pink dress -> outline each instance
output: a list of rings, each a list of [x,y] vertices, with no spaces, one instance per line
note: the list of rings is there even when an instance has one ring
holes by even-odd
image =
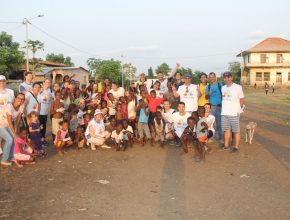
[[[63,129],[58,130],[61,132],[60,137],[58,140],[58,135],[55,136],[54,144],[57,144],[57,141],[65,139],[67,134],[68,134],[68,130],[66,131],[61,130]]]
[[[32,153],[32,149],[26,145],[26,141],[25,139],[21,139],[19,136],[17,139],[16,137],[14,148],[14,159],[22,161],[26,161],[30,160],[30,155],[25,154],[21,153],[20,147],[21,148],[26,152],[31,154]]]

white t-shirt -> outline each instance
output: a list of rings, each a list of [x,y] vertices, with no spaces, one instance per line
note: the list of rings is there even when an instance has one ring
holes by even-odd
[[[85,135],[87,139],[89,139],[88,137],[90,134],[90,127],[93,127],[94,132],[95,130],[95,135],[98,137],[105,137],[105,126],[103,120],[102,120],[98,123],[94,120],[96,119],[92,119],[88,124],[87,129],[86,127]]]
[[[49,88],[45,90],[40,94],[39,94],[37,98],[39,103],[41,104],[40,111],[40,115],[48,115],[49,110],[52,99],[52,94],[50,88]]]
[[[184,85],[179,86],[177,93],[178,93],[180,97],[180,101],[185,103],[185,111],[189,112],[196,111],[197,111],[198,105],[198,98],[197,85],[191,84],[188,86]]]
[[[108,92],[111,93],[112,93],[115,99],[118,99],[122,96],[124,96],[124,91],[125,93],[124,88],[120,87],[119,86],[117,91],[115,91],[112,89]]]
[[[120,132],[118,135],[117,132],[118,131],[114,130],[111,135],[111,138],[115,140],[117,142],[115,143],[120,143],[123,139],[123,132]]]
[[[28,102],[27,106],[26,107],[26,112],[27,116],[30,112],[34,111],[38,112],[38,110],[39,104],[37,99],[36,101],[36,98],[30,93],[32,92],[28,92],[25,94],[25,98]]]
[[[206,117],[207,124],[209,125],[208,129],[214,132],[215,130],[213,124],[214,126],[215,120],[215,116],[214,116],[210,114],[209,113],[208,117]]]
[[[7,106],[6,105],[9,103],[13,103],[12,102],[14,99],[14,91],[10,89],[6,89],[8,88],[4,89],[1,93],[0,91],[0,110],[1,112],[3,108]]]
[[[136,118],[136,109],[135,100],[131,100],[133,101],[128,102],[127,107],[128,115],[128,119],[132,119]]]
[[[186,112],[185,115],[180,115],[180,113],[178,112],[174,112],[176,113],[173,113],[171,117],[169,119],[169,123],[173,123],[176,135],[180,138],[184,130],[188,125],[187,124],[187,118],[191,116],[190,114]]]
[[[163,120],[167,123],[169,119],[172,115],[175,110],[170,108],[167,112],[162,111],[162,116]]]
[[[154,90],[156,93],[156,98],[163,98],[163,94],[165,93],[161,92],[161,90],[158,90],[150,89],[149,95],[150,93],[150,92]]]
[[[32,88],[32,84],[33,83],[29,84],[24,81],[25,82],[22,82],[19,86],[19,92],[21,92],[25,93],[31,90]]]
[[[160,81],[159,80],[160,84],[160,96],[161,94],[163,98],[163,94],[168,91],[167,82],[168,84],[168,79],[164,79],[162,82]]]
[[[245,97],[241,86],[237,84],[234,83],[230,86],[224,85],[221,90],[222,90],[222,108],[221,115],[238,116],[241,112],[240,99]]]
[[[9,103],[1,110],[0,115],[0,126],[1,128],[10,126],[9,125],[7,119],[7,114],[12,116],[12,121],[15,121],[17,119],[18,115],[23,113],[24,107],[23,103],[19,108],[18,110],[15,110],[12,104],[13,103]]]
[[[134,133],[132,127],[133,126],[128,125],[127,129],[123,129],[123,132],[127,131],[128,132],[132,133],[133,134]]]

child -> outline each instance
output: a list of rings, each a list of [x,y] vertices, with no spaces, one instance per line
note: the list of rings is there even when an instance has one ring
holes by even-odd
[[[78,107],[76,104],[70,104],[69,108],[68,109],[69,116],[68,117],[69,123],[69,127],[70,135],[73,137],[75,137],[76,128],[78,127],[78,121],[77,117]]]
[[[52,120],[52,124],[51,126],[52,130],[52,134],[53,140],[54,140],[57,133],[59,129],[59,124],[62,120],[63,122],[64,109],[65,111],[63,102],[61,102],[61,93],[60,91],[56,91],[55,94],[55,99],[52,103],[50,109],[50,116]]]
[[[91,119],[90,118],[90,114],[86,113],[83,115],[83,124],[81,126],[83,129],[84,132],[86,130],[89,123]]]
[[[203,106],[198,109],[198,111],[199,119],[196,126],[196,136],[198,140],[198,142],[197,151],[199,155],[196,155],[199,157],[196,157],[196,162],[200,162],[205,160],[205,152],[207,148],[206,143],[207,138],[208,134],[208,129],[207,122],[205,116],[205,109]]]
[[[123,120],[123,130],[124,140],[129,142],[130,147],[134,146],[133,145],[134,132],[133,131],[132,126],[129,125],[127,120]]]
[[[126,149],[124,144],[123,143],[123,127],[122,123],[118,123],[116,128],[117,129],[112,132],[111,137],[115,145],[116,149],[116,151],[120,151],[121,150],[125,151]]]
[[[123,111],[122,110],[122,104],[118,103],[116,107],[116,110],[115,117],[117,121],[117,123],[119,123],[123,121],[126,117]]]
[[[214,117],[211,113],[210,115],[211,109],[211,105],[210,103],[206,103],[204,106],[205,110],[205,117],[207,122],[208,128],[208,142],[211,142],[211,138],[215,136],[215,131],[214,127],[215,119],[215,115]]]
[[[126,119],[127,118],[128,118],[127,103],[126,97],[122,96],[119,98],[119,99],[122,106],[122,111]]]
[[[151,144],[153,144],[153,141],[151,137],[148,124],[149,118],[149,110],[146,104],[143,99],[140,99],[139,103],[138,110],[140,110],[138,121],[138,132],[140,140],[143,146],[145,145],[144,132],[146,136],[146,138],[151,140]]]
[[[23,167],[23,164],[35,164],[35,162],[33,150],[30,146],[28,146],[26,141],[27,137],[27,130],[24,126],[19,129],[18,136],[15,141],[14,150],[14,161],[17,167]]]
[[[78,128],[77,126],[76,133],[75,142],[78,147],[78,149],[85,147],[87,145],[86,141],[87,142],[85,137],[83,128],[80,125]]]
[[[136,110],[136,103],[135,98],[133,94],[129,93],[128,100],[127,108],[128,118],[128,122],[132,128],[134,133],[136,132],[136,115],[137,117]],[[137,138],[137,134],[135,134],[136,136]]]
[[[41,140],[41,136],[39,123],[38,116],[37,112],[33,111],[29,113],[28,118],[28,122],[30,137],[33,142],[35,146],[37,156],[38,156],[42,157],[47,155],[45,151],[44,151],[42,146],[43,144]]]
[[[117,122],[115,118],[111,118],[110,120],[110,124],[106,127],[106,130],[111,133],[115,130],[116,130],[117,126]]]
[[[69,129],[68,131],[69,125],[69,124],[67,120],[63,120],[65,121],[60,122],[60,129],[55,137],[54,141],[54,145],[59,155],[63,155],[63,149],[72,145],[73,143],[69,135]]]
[[[163,119],[162,118],[162,113],[160,111],[156,111],[154,121],[154,132],[155,142],[160,141],[160,147],[164,148],[164,129],[165,123]]]
[[[108,96],[107,104],[109,109],[109,113],[110,117],[114,117],[116,112],[115,107],[116,109],[116,102],[112,93],[109,93]]]
[[[183,133],[180,139],[183,146],[183,149],[184,153],[188,153],[188,142],[192,142],[196,140],[195,129],[196,125],[196,121],[194,117],[190,117],[187,119],[187,123],[188,125],[183,132]]]

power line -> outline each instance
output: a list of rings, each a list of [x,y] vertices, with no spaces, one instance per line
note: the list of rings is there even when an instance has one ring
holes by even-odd
[[[14,23],[18,24],[22,24],[22,22],[6,21],[0,21],[0,23],[12,24],[16,24]]]

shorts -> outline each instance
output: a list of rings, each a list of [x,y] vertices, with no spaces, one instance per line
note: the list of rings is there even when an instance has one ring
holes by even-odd
[[[221,121],[222,131],[228,131],[228,130],[232,132],[240,132],[240,117],[238,116],[232,116],[226,115],[222,115],[221,117]]]
[[[164,134],[162,133],[156,132],[155,137],[155,141],[162,141],[163,143],[164,139]]]
[[[20,153],[16,153],[15,155],[14,153],[14,158],[15,160],[24,161],[29,161],[31,157],[30,155]]]

